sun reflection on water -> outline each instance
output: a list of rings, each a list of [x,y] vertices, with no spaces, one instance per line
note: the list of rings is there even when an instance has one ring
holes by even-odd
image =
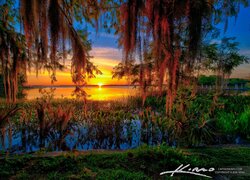
[[[103,83],[98,83],[99,89],[101,89],[103,85]]]
[[[101,101],[106,100],[114,100],[126,98],[129,96],[135,96],[138,90],[128,86],[103,86],[103,84],[98,84],[98,87],[85,87],[84,89],[88,96],[88,98],[86,99],[93,100],[97,100]],[[54,98],[58,98],[58,99],[63,98],[67,98],[71,99],[76,97],[71,95],[74,90],[74,87],[57,87],[54,93]],[[33,88],[31,89],[26,89],[25,92],[27,94],[26,99],[29,100],[35,99],[41,97],[41,95],[39,92],[39,88]],[[45,88],[44,89],[48,90],[51,88]]]

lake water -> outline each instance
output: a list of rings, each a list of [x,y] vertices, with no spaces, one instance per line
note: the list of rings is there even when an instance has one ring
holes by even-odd
[[[160,144],[164,142],[168,142],[168,137],[166,132],[162,131],[157,127],[148,122],[146,123],[136,119],[132,120],[125,120],[118,123],[106,123],[102,124],[83,121],[84,122],[70,122],[67,126],[66,130],[60,131],[54,127],[46,131],[41,131],[39,128],[39,124],[35,123],[29,123],[25,126],[15,125],[6,128],[4,136],[0,136],[0,152],[19,153],[23,153],[39,151],[41,149],[45,149],[48,151],[82,150],[101,149],[120,149],[124,150],[138,147],[143,144],[152,145]]]
[[[28,118],[24,121],[19,121],[6,126],[0,133],[0,152],[19,153],[34,152],[43,149],[50,151],[79,150],[100,149],[129,149],[138,147],[143,144],[154,145],[160,144],[169,140],[166,132],[161,130],[157,125],[153,125],[150,121],[141,121],[136,117],[132,119],[127,118],[123,115],[119,115],[114,121],[112,114],[111,116],[102,116],[107,118],[100,118],[98,113],[94,117],[84,119],[81,115],[76,121],[69,121],[69,122],[62,131],[59,126],[53,123],[48,123],[43,127],[37,119],[37,116],[30,116],[26,114],[25,118]],[[125,99],[129,96],[135,96],[139,90],[129,86],[105,86],[101,88],[95,87],[85,87],[84,89],[89,96],[88,99],[104,101],[107,100],[121,100]],[[72,95],[75,87],[60,87],[53,90],[54,98],[75,98]],[[29,89],[25,89],[26,99],[30,100],[38,98],[42,96],[42,94],[38,88],[33,88]],[[50,92],[51,88],[44,88],[43,91]]]
[[[135,88],[131,86],[104,86],[100,87],[96,86],[88,86],[90,87],[85,87],[83,88],[85,92],[86,92],[88,96],[87,99],[92,100],[96,100],[100,101],[111,100],[125,99],[129,96],[133,96],[137,94],[138,90]],[[75,91],[75,87],[56,87],[53,93],[54,98],[67,98],[71,99],[76,97],[73,94],[72,96],[74,89]],[[29,89],[25,89],[23,94],[26,94],[26,100],[30,100],[42,97],[42,93],[38,90],[41,88],[33,88]],[[47,92],[48,92],[52,91],[50,87],[47,87],[42,89]]]

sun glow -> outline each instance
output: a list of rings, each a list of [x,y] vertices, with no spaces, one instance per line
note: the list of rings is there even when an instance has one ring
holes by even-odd
[[[99,82],[98,85],[100,90],[102,87],[103,85],[104,84]]]
[[[103,74],[95,74],[95,78],[86,79],[87,85],[95,85],[99,86],[99,82],[103,85],[124,85],[128,84],[127,80],[125,79],[113,79],[112,76],[113,67],[118,64],[119,60],[109,60],[111,59],[97,57],[92,60],[96,64]],[[27,85],[39,85],[44,86],[42,85],[48,86],[52,85],[51,83],[51,75],[45,70],[38,73],[38,77],[35,71],[33,71],[30,73],[28,73],[27,81]],[[68,68],[61,71],[57,70],[56,74],[56,78],[57,80],[53,85],[75,85],[72,81],[72,77],[71,73],[70,68]],[[67,63],[67,67],[70,67],[70,66],[69,60],[65,62]]]

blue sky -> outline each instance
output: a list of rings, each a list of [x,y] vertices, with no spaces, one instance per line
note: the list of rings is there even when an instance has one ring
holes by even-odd
[[[221,37],[225,36],[228,37],[236,37],[236,41],[239,42],[239,50],[240,54],[247,56],[250,60],[250,7],[245,8],[241,7],[240,11],[237,18],[235,19],[234,17],[230,18],[229,19],[227,31],[224,34],[224,24],[221,24],[217,26],[218,28],[222,30],[221,33]],[[250,64],[243,64],[236,68],[233,72],[231,76],[231,77],[250,78]]]
[[[228,27],[226,32],[224,34],[224,24],[217,25],[218,28],[221,29],[221,37],[236,37],[236,41],[240,43],[239,48],[241,54],[250,57],[250,7],[245,8],[241,6],[241,8],[236,21],[234,17],[228,19]],[[111,59],[115,62],[119,63],[122,58],[122,51],[118,47],[118,42],[117,44],[118,37],[112,34],[105,33],[101,28],[97,34],[93,28],[89,37],[92,41],[93,48],[92,53],[95,57],[99,57],[98,59],[94,58],[92,61],[101,65],[100,58]],[[244,64],[239,67],[233,72],[232,77],[241,77],[245,78],[250,77],[250,64]]]
[[[100,28],[97,34],[95,28],[88,26],[88,30],[90,33],[89,38],[92,42],[92,50],[89,54],[95,57],[92,60],[99,68],[103,73],[103,75],[98,75],[96,79],[89,83],[96,84],[100,81],[104,84],[124,84],[128,83],[124,81],[117,81],[116,79],[112,79],[112,68],[120,62],[122,61],[122,50],[118,48],[118,37],[112,34],[105,33],[105,30]],[[227,30],[224,34],[224,23],[217,26],[221,31],[221,38],[225,36],[228,37],[236,37],[236,41],[240,42],[239,48],[241,54],[249,57],[250,60],[250,7],[246,8],[242,7],[235,22],[235,18],[229,18],[229,21]],[[243,64],[235,69],[230,77],[245,78],[250,78],[250,64]],[[49,77],[46,73],[42,73],[37,78],[35,74],[30,74],[28,77],[28,82],[34,82],[38,85],[42,85],[51,82]],[[66,84],[65,81],[72,85],[71,79],[70,72],[57,72],[57,79],[59,81],[54,84]]]

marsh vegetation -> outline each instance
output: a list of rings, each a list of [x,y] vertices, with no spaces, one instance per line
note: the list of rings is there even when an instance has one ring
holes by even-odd
[[[152,96],[147,98],[143,106],[141,98],[136,96],[130,97],[125,101],[90,101],[84,104],[81,101],[69,99],[53,99],[49,95],[37,100],[19,103],[15,106],[1,103],[1,111],[3,115],[1,118],[1,146],[2,153],[14,153],[33,152],[43,150],[47,151],[76,150],[101,149],[129,149],[138,147],[144,144],[155,146],[162,144],[174,147],[198,147],[210,145],[237,144],[248,144],[250,132],[250,100],[249,96],[221,96],[215,101],[213,94],[204,95],[202,94],[191,98],[186,90],[178,94],[172,117],[166,117],[164,108],[165,98]]]

